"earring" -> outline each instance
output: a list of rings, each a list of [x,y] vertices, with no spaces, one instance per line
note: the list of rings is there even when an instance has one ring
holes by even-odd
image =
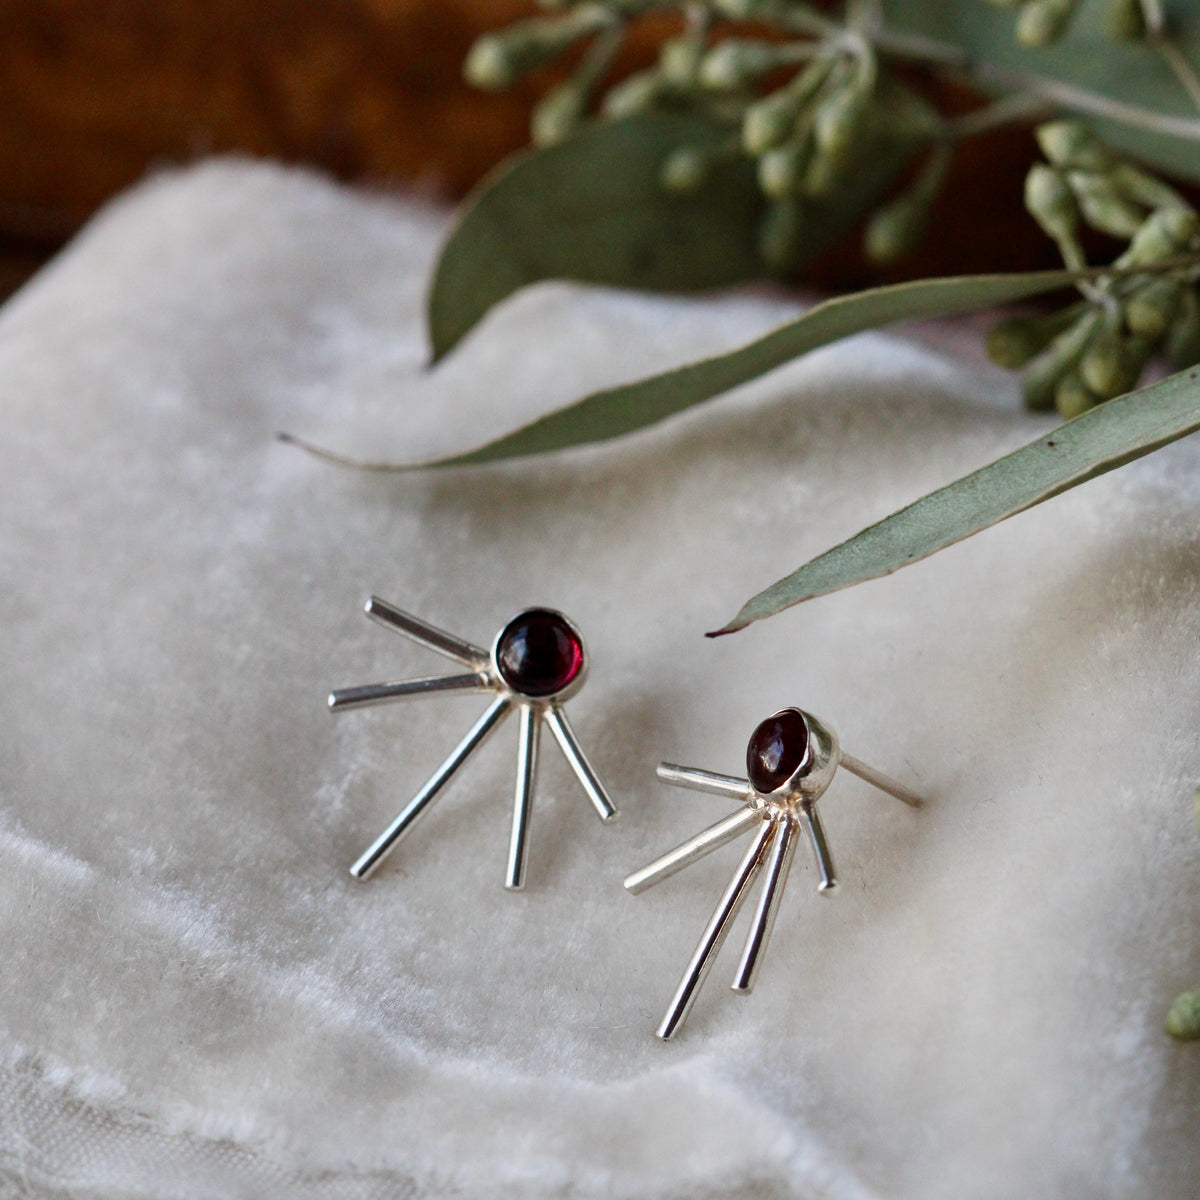
[[[445,692],[491,692],[497,697],[440,767],[403,810],[351,867],[351,874],[363,881],[371,875],[427,808],[458,769],[515,708],[520,715],[516,793],[505,887],[520,891],[525,881],[530,818],[536,777],[541,725],[547,724],[602,821],[609,822],[619,814],[585,756],[561,704],[580,689],[586,676],[587,661],[583,638],[573,624],[557,611],[539,608],[524,609],[504,625],[488,651],[445,632],[373,596],[364,605],[367,617],[463,665],[467,673],[338,689],[328,696],[329,709],[334,712]]]
[[[877,788],[916,808],[922,799],[893,780],[842,751],[835,734],[812,715],[789,707],[762,721],[751,736],[747,750],[748,779],[665,763],[658,766],[657,776],[666,783],[741,800],[745,806],[628,877],[623,884],[631,893],[638,894],[755,827],[757,832],[704,931],[656,1035],[669,1041],[681,1026],[758,873],[766,875],[732,988],[743,995],[751,992],[774,921],[801,830],[808,836],[816,861],[819,891],[830,892],[837,886],[836,870],[815,805],[832,781],[839,765]]]

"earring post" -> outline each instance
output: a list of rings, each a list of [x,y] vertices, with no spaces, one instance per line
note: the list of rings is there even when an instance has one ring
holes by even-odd
[[[852,774],[878,789],[912,807],[922,807],[925,802],[923,798],[881,772],[843,751],[839,764]]]

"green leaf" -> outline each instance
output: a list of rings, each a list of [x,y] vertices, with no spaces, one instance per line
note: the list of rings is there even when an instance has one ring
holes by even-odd
[[[631,383],[592,394],[469,452],[423,462],[397,465],[396,469],[480,464],[616,438],[657,422],[758,377],[814,349],[859,332],[909,318],[927,319],[1010,302],[1061,289],[1080,277],[1075,273],[1061,270],[1018,274],[966,276],[917,281],[872,289],[820,303],[799,318],[738,349]]]
[[[1025,48],[1014,37],[1014,10],[975,0],[884,0],[884,15],[888,28],[961,48],[970,64],[966,71],[985,88],[998,94],[1021,89],[1014,80],[1006,80],[996,72],[1018,72],[1070,85],[1114,101],[1174,117],[1190,119],[1196,131],[1191,138],[1156,133],[1134,127],[1127,122],[1099,117],[1061,98],[1064,108],[1085,114],[1098,133],[1112,145],[1174,175],[1200,181],[1200,126],[1195,105],[1161,54],[1146,42],[1124,42],[1108,36],[1103,29],[1108,0],[1085,0],[1063,39],[1047,47]],[[1200,7],[1191,0],[1170,0],[1165,4],[1171,40],[1194,66],[1200,67]]]
[[[710,637],[733,632],[795,604],[873,578],[887,575],[1014,515],[1200,429],[1200,369],[1193,368],[1099,406],[996,461],[928,495],[814,559],[750,599],[730,623]]]
[[[731,285],[765,273],[754,240],[764,204],[750,162],[739,155],[715,164],[703,186],[691,195],[671,194],[661,186],[658,175],[668,154],[682,146],[713,150],[731,137],[730,130],[695,116],[659,113],[593,124],[561,144],[517,156],[484,180],[467,201],[437,263],[428,303],[428,323],[435,362],[447,353],[496,303],[528,284],[553,278],[665,291],[687,291]]]

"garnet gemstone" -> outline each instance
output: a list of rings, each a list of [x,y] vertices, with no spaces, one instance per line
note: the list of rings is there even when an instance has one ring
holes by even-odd
[[[496,659],[500,674],[509,687],[523,695],[533,697],[551,696],[563,690],[580,674],[584,659],[583,645],[579,635],[561,615],[547,610],[529,609],[515,616],[503,630],[497,642]]]
[[[775,714],[759,724],[750,738],[747,749],[747,769],[750,782],[760,794],[769,794],[785,783],[803,762],[808,748],[809,732],[804,716],[800,710],[791,708]]]

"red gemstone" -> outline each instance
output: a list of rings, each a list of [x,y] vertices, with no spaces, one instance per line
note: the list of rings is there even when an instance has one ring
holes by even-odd
[[[508,623],[498,639],[496,655],[498,669],[505,682],[516,692],[531,697],[551,696],[565,689],[580,673],[584,659],[583,645],[579,635],[561,615],[547,610],[531,609],[519,614]]]
[[[768,794],[780,787],[793,775],[804,760],[808,749],[809,731],[804,716],[799,709],[784,709],[760,723],[754,731],[749,741],[747,751],[747,769],[750,782],[759,793]]]

